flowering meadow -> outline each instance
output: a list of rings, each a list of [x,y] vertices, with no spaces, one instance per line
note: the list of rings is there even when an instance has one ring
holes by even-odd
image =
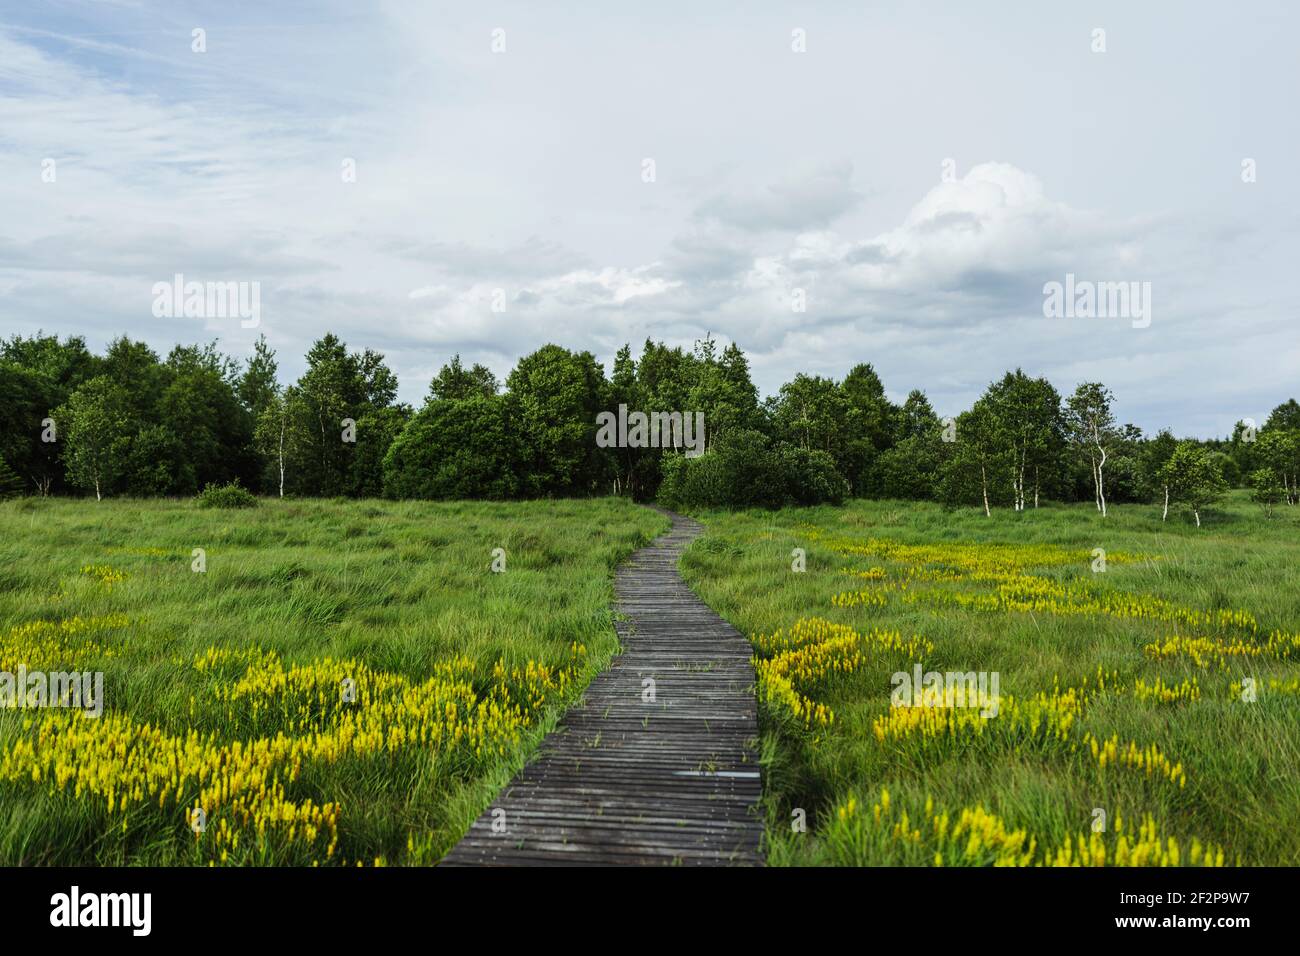
[[[24,499],[0,504],[0,671],[102,671],[104,713],[94,718],[72,708],[0,707],[0,864],[173,864],[415,865],[437,863],[617,646],[610,608],[613,569],[621,559],[667,527],[666,519],[623,501],[445,504],[362,501],[272,501],[242,512],[199,510],[193,502]],[[504,570],[494,574],[495,549],[503,549]]]
[[[889,865],[1211,866],[1300,864],[1300,626],[1300,518],[1287,508],[1269,517],[1242,497],[1231,499],[1202,529],[1162,523],[1137,506],[1116,506],[1104,520],[1090,505],[1055,506],[992,516],[912,502],[860,501],[841,507],[701,514],[709,531],[683,558],[683,574],[699,595],[751,638],[758,677],[769,862],[777,864]],[[897,702],[891,692],[915,667],[917,672],[996,677],[996,707],[975,706],[948,687]]]

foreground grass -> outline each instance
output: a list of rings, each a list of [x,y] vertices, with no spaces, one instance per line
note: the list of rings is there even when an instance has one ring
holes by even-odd
[[[617,649],[611,615],[612,567],[667,526],[664,518],[620,500],[454,504],[269,500],[248,511],[205,511],[190,502],[25,500],[0,504],[0,670],[103,671],[105,705],[98,720],[63,708],[0,710],[0,864],[431,863],[439,859],[517,768],[556,716]],[[506,573],[490,572],[496,547],[506,551]],[[202,835],[192,832],[196,806],[204,811]],[[206,571],[196,572],[194,549],[203,549]]]
[[[1163,525],[1151,507],[1119,506],[1104,521],[1090,505],[993,514],[903,502],[855,502],[843,508],[701,514],[708,531],[683,557],[683,574],[701,597],[755,641],[760,673],[769,862],[790,864],[1133,863],[1210,862],[1300,865],[1300,646],[1293,637],[1300,625],[1300,509],[1281,508],[1271,520],[1241,497],[1234,497],[1198,530],[1182,517]],[[1004,703],[994,718],[961,707],[891,708],[894,673],[997,671]],[[806,573],[792,572],[794,548],[806,549]],[[1092,570],[1096,547],[1109,556],[1104,574]],[[1243,700],[1244,678],[1255,680],[1255,701]],[[1166,643],[1175,634],[1201,643]]]

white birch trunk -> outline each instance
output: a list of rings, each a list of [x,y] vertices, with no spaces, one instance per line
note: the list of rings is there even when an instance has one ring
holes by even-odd
[[[282,415],[282,424],[279,443],[278,454],[279,478],[279,497],[284,498],[285,459],[284,450],[287,413]]]
[[[1104,477],[1103,473],[1104,465],[1107,459],[1106,452],[1100,441],[1100,437],[1095,425],[1094,428],[1094,439],[1097,445],[1100,456],[1100,460],[1097,467],[1097,491],[1101,514],[1104,518],[1107,512],[1104,491]]]

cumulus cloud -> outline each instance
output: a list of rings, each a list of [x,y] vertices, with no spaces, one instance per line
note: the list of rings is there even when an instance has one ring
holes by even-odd
[[[1055,146],[984,116],[965,124],[959,77],[950,100],[883,104],[870,125],[845,121],[867,81],[853,57],[835,59],[830,20],[819,34],[818,56],[768,58],[767,38],[714,35],[704,22],[685,38],[671,15],[643,26],[666,44],[708,51],[670,75],[646,74],[655,42],[607,48],[592,40],[595,19],[515,9],[509,54],[494,58],[476,23],[407,6],[398,11],[324,10],[319,24],[289,28],[230,9],[209,16],[209,53],[189,54],[189,15],[119,9],[112,24],[78,5],[46,30],[0,25],[0,335],[46,330],[87,335],[96,348],[123,331],[159,347],[216,336],[241,355],[262,331],[280,351],[282,375],[297,375],[305,349],[324,331],[387,352],[408,401],[419,402],[431,373],[455,351],[504,375],[518,356],[551,340],[610,359],[621,343],[650,337],[685,345],[707,332],[742,344],[766,393],[802,369],[840,377],[857,361],[872,361],[896,399],[921,386],[942,410],[957,411],[1005,369],[1019,365],[1068,389],[1083,378],[1106,380],[1133,421],[1214,433],[1287,397],[1299,348],[1288,323],[1298,301],[1277,265],[1294,258],[1298,230],[1282,216],[1287,177],[1236,188],[1231,216],[1188,199],[1147,206],[1143,191],[1185,168],[1162,167],[1140,187],[1080,177],[1082,142]],[[263,326],[253,331],[216,320],[155,320],[148,311],[150,285],[181,271],[187,278],[261,281]],[[1151,328],[1044,319],[1041,288],[1069,272],[1093,281],[1152,281],[1155,306]],[[1162,112],[1142,134],[1209,148],[1204,115],[1186,133]],[[917,178],[951,148],[982,160],[951,183]],[[1198,411],[1172,398],[1171,378],[1198,383]],[[639,161],[658,155],[658,183],[641,182]],[[1001,69],[1006,88],[1022,89],[1013,57]],[[1228,362],[1253,369],[1250,377],[1216,376]],[[42,182],[40,162],[57,159],[57,183]],[[357,182],[340,181],[342,159],[356,159]],[[1127,93],[1113,93],[1109,115],[1125,115]],[[823,71],[812,88],[790,70]]]

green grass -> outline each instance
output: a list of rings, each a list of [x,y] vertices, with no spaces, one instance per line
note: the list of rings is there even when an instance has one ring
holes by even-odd
[[[1225,667],[1200,667],[1184,657],[1157,661],[1142,648],[1184,627],[1140,618],[985,610],[904,600],[892,591],[884,607],[832,607],[832,594],[873,586],[842,569],[881,566],[892,581],[905,572],[904,562],[838,553],[828,544],[832,538],[949,546],[970,543],[991,560],[1028,545],[1069,558],[1049,567],[1026,567],[1026,573],[1080,588],[1149,596],[1192,610],[1245,609],[1258,619],[1259,633],[1243,638],[1260,644],[1271,630],[1300,631],[1300,508],[1278,508],[1271,520],[1237,493],[1196,529],[1182,514],[1163,522],[1151,506],[1116,506],[1104,520],[1091,505],[1047,507],[1022,513],[957,510],[909,502],[853,502],[842,508],[790,509],[778,512],[701,513],[708,532],[685,553],[682,572],[701,597],[747,635],[770,634],[804,616],[820,616],[864,632],[876,626],[930,639],[935,649],[921,658],[925,670],[999,672],[1002,693],[1022,698],[1095,679],[1099,666],[1129,689],[1138,678],[1174,684],[1196,677],[1203,695],[1196,702],[1156,703],[1118,692],[1093,699],[1064,741],[1025,737],[992,717],[989,733],[878,741],[873,722],[890,711],[891,676],[915,663],[895,652],[870,652],[861,668],[798,684],[800,690],[835,713],[830,729],[810,728],[775,705],[761,704],[768,860],[777,864],[926,864],[935,857],[930,820],[938,812],[982,807],[1043,849],[1090,831],[1095,808],[1106,811],[1111,842],[1117,815],[1124,819],[1127,833],[1147,814],[1186,851],[1193,838],[1223,847],[1227,864],[1300,865],[1300,696],[1278,691],[1247,704],[1231,694],[1242,678],[1295,680],[1300,674],[1297,656],[1235,658]],[[1084,733],[1157,746],[1186,769],[1183,787],[1131,767],[1099,767],[1081,741]],[[989,594],[992,586],[972,580],[924,584],[933,593]],[[1089,568],[1093,548],[1148,557],[1130,562],[1110,560],[1104,575]],[[922,840],[895,839],[891,825],[905,808]],[[883,787],[891,794],[883,825],[872,818]],[[807,551],[807,572],[791,572],[793,548]],[[798,809],[807,815],[806,833],[791,825]],[[948,864],[962,855],[951,846]]]
[[[340,712],[330,674],[352,673],[360,664],[402,682],[395,700],[453,658],[468,657],[473,694],[480,700],[498,683],[492,667],[569,666],[572,643],[585,645],[574,683],[534,708],[521,681],[506,681],[524,713],[519,730],[495,753],[461,745],[436,748],[397,744],[283,772],[289,799],[339,805],[337,850],[330,856],[287,838],[262,838],[249,829],[226,863],[436,862],[515,771],[568,702],[618,647],[611,616],[612,570],[623,557],[668,527],[663,517],[620,500],[447,504],[371,501],[263,501],[259,507],[237,511],[200,510],[194,502],[23,499],[0,504],[0,670],[15,670],[34,645],[19,630],[29,622],[99,619],[84,645],[56,647],[44,668],[103,672],[106,703],[101,727],[120,716],[131,721],[124,748],[145,723],[182,737],[192,729],[220,748],[283,734],[298,738],[335,725]],[[3,771],[17,742],[33,738],[52,710],[0,710],[0,864],[188,864],[220,859],[211,841],[216,815],[201,839],[189,832],[184,810],[197,800],[197,785],[180,794],[139,794],[111,810],[107,796]],[[317,685],[261,688],[261,712],[251,712],[251,698],[221,699],[250,667],[251,657],[237,657],[207,671],[193,665],[209,649],[275,651],[284,665],[320,666]],[[490,572],[495,547],[506,550],[506,573]],[[191,570],[197,548],[205,551],[206,572]]]
[[[661,516],[618,500],[467,504],[271,500],[238,512],[198,508],[194,502],[29,500],[0,503],[0,672],[21,664],[104,673],[106,705],[100,723],[65,710],[0,710],[0,864],[435,863],[511,776],[561,711],[617,648],[610,610],[613,566],[668,525]],[[1178,630],[1262,644],[1270,631],[1300,629],[1300,509],[1279,508],[1272,519],[1236,495],[1196,528],[1181,514],[1162,524],[1152,507],[1120,506],[1104,521],[1089,504],[993,514],[906,502],[853,502],[843,507],[702,514],[708,532],[687,551],[682,571],[700,595],[746,634],[769,634],[803,617],[922,636],[935,646],[920,657],[925,670],[998,672],[1002,692],[1019,698],[1094,681],[1099,667],[1127,692],[1136,680],[1199,681],[1200,700],[1161,704],[1114,692],[1093,697],[1063,741],[1017,732],[1001,714],[985,733],[880,741],[872,728],[890,709],[891,676],[915,663],[898,652],[869,651],[853,671],[795,682],[797,689],[836,715],[829,728],[808,727],[775,704],[761,703],[768,859],[774,864],[927,864],[936,850],[926,828],[934,813],[981,807],[1047,849],[1089,829],[1096,808],[1127,827],[1148,814],[1185,850],[1193,839],[1223,847],[1228,863],[1300,865],[1300,695],[1267,691],[1248,704],[1229,692],[1245,677],[1294,681],[1300,674],[1295,655],[1249,657],[1202,668],[1185,657],[1157,661],[1142,649]],[[201,838],[189,832],[184,809],[202,802],[200,780],[185,779],[179,792],[108,793],[105,784],[136,758],[151,727],[229,756],[236,741],[304,740],[336,731],[354,712],[338,702],[338,676],[356,674],[392,707],[425,707],[421,682],[437,682],[454,667],[479,709],[504,700],[515,715],[488,743],[386,741],[377,748],[272,768],[294,807],[337,805],[337,847],[327,855],[322,840],[243,824],[238,845],[216,843],[215,825],[242,826],[229,804],[217,806]],[[845,575],[844,568],[881,567],[896,582],[910,563],[900,557],[841,554],[834,542],[970,547],[991,563],[1019,555],[1031,580],[1192,610],[1247,610],[1258,620],[1258,632],[1187,628],[1145,618],[978,609],[886,594],[884,607],[833,607],[832,595],[879,585]],[[1127,767],[1098,767],[1082,734],[1155,745],[1186,771],[1184,786]],[[573,682],[540,694],[534,679],[507,673],[532,662],[556,672],[573,667]],[[918,582],[932,596],[988,597],[988,581]],[[31,777],[32,755],[51,752],[88,778]],[[910,842],[892,833],[903,809],[924,838]],[[986,862],[997,854],[988,846],[969,858],[948,846],[944,862]],[[90,619],[90,630],[60,637],[55,622]],[[1105,574],[1090,571],[1091,551],[1100,546],[1111,556]],[[892,799],[880,825],[872,817],[883,787]],[[494,548],[507,551],[506,573],[490,573]],[[807,573],[790,570],[795,547],[807,550]],[[227,653],[211,667],[195,665],[212,648]],[[206,572],[192,571],[196,547],[205,551]],[[100,731],[116,752],[88,748]],[[807,816],[806,833],[790,825],[798,809]]]

